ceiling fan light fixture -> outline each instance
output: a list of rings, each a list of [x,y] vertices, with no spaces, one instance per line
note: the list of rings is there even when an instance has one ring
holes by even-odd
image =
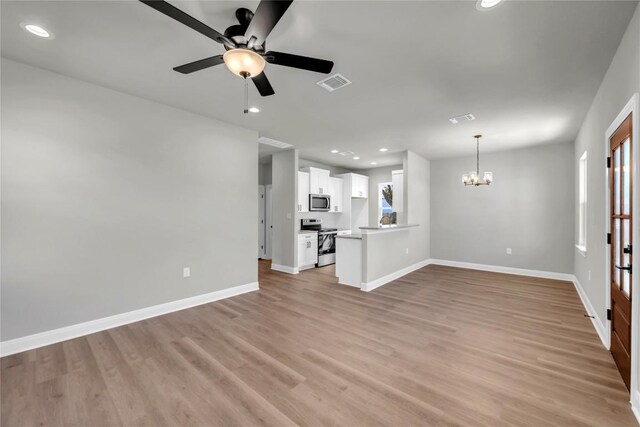
[[[255,77],[261,74],[265,67],[266,63],[265,59],[257,53],[251,50],[239,48],[237,49],[231,49],[225,52],[223,56],[224,63],[232,73],[240,77]]]

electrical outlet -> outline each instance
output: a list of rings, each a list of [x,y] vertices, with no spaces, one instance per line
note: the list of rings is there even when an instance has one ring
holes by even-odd
[[[406,248],[406,254],[409,254],[409,248]]]
[[[189,278],[190,276],[190,267],[187,267],[183,268],[183,278]]]
[[[511,255],[512,253],[512,249],[510,248],[506,248],[506,254],[507,254]]]

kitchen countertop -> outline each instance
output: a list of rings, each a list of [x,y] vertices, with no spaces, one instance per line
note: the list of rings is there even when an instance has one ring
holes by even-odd
[[[364,234],[370,234],[382,232],[390,232],[395,231],[406,230],[413,227],[418,227],[418,224],[402,224],[398,225],[395,224],[391,225],[372,227],[360,227],[361,233]]]
[[[317,231],[311,230],[300,230],[299,229],[298,234],[317,234]]]
[[[357,234],[353,234],[341,235],[336,236],[336,238],[353,239],[362,239],[362,235],[358,233]]]

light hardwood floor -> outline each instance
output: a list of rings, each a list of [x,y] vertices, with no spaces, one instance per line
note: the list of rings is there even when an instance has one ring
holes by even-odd
[[[443,425],[495,426],[512,425],[537,426],[635,426],[627,392],[607,350],[602,347],[571,283],[430,265],[369,293],[336,284],[332,266],[313,270],[294,276],[270,271],[267,262],[260,262],[260,291],[193,308],[5,358],[1,362],[1,426],[58,425],[100,426],[105,425],[244,425],[436,426]]]

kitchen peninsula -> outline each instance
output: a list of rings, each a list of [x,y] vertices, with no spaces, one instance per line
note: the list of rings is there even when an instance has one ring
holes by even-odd
[[[340,284],[357,287],[364,291],[369,291],[386,283],[396,278],[397,274],[392,274],[402,270],[405,266],[408,253],[409,230],[420,225],[414,224],[406,224],[396,225],[390,225],[374,227],[359,227],[360,233],[340,236],[336,239],[336,275]]]

